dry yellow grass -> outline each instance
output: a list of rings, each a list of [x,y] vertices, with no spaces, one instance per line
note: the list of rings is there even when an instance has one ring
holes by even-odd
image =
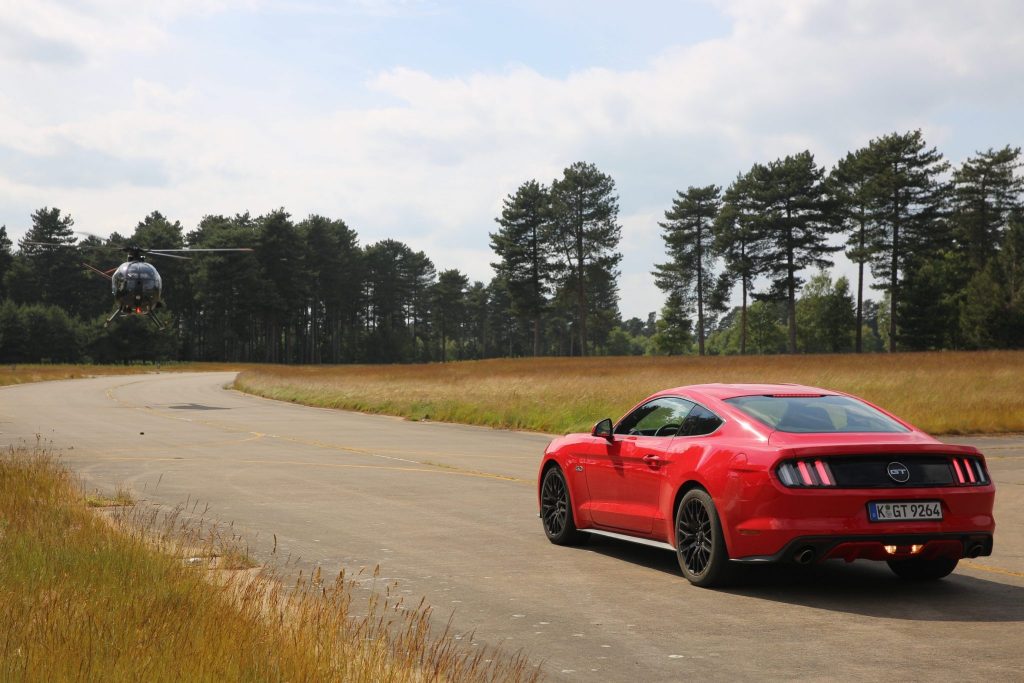
[[[106,515],[89,508],[71,476],[44,451],[9,451],[0,454],[0,631],[0,680],[203,681],[207,680],[298,681],[534,681],[540,674],[521,657],[504,655],[493,649],[463,645],[448,633],[432,636],[428,608],[422,604],[405,605],[376,575],[327,579],[316,572],[287,587],[258,570],[224,571],[252,566],[245,551],[229,528],[195,519],[194,510],[118,506]],[[369,579],[379,590],[365,590]]]
[[[852,393],[883,406],[925,430],[936,434],[1024,432],[1024,351],[1007,352],[944,352],[905,354],[696,357],[618,357],[510,359],[422,365],[352,366],[255,366],[241,372],[235,386],[240,390],[271,398],[312,405],[435,420],[555,433],[586,430],[601,417],[619,417],[639,399],[657,390],[689,384],[719,382],[782,382],[806,384]]]
[[[242,364],[192,363],[167,363],[158,365],[99,365],[77,364],[0,364],[0,386],[55,380],[75,379],[111,375],[127,375],[160,372],[179,372],[239,370],[250,366]]]

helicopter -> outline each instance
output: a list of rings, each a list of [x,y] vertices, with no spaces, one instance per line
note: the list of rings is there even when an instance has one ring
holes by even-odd
[[[198,248],[146,249],[134,244],[122,247],[60,244],[44,242],[24,242],[36,246],[83,246],[96,249],[116,249],[127,253],[127,261],[112,269],[103,270],[87,263],[81,265],[110,281],[115,308],[105,323],[106,327],[120,316],[145,315],[160,329],[167,327],[155,311],[164,306],[162,298],[162,279],[156,268],[145,260],[148,255],[185,260],[189,260],[189,256],[179,255],[184,254],[219,252],[253,252],[252,248]]]

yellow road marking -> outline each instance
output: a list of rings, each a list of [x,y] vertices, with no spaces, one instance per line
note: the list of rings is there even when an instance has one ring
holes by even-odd
[[[1024,572],[1019,572],[982,564],[976,562],[972,560],[965,560],[964,563],[968,568],[973,569],[1017,577],[1024,577]]]
[[[251,464],[297,465],[315,467],[349,468],[362,469],[377,469],[412,472],[422,472],[440,474],[449,474],[463,476],[504,480],[532,484],[532,482],[518,478],[502,475],[454,468],[430,466],[418,468],[411,467],[341,463],[325,463],[283,460],[253,460],[242,460],[232,461]]]

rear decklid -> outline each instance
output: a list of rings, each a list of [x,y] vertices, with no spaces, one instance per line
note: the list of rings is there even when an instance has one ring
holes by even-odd
[[[791,434],[774,431],[769,441],[780,448],[780,460],[776,470],[786,485],[805,486],[829,486],[843,488],[869,488],[957,486],[985,485],[990,482],[983,458],[975,447],[945,444],[919,433],[893,434]]]

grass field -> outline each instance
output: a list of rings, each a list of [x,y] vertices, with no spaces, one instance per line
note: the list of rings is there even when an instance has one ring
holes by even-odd
[[[73,379],[97,376],[139,374],[157,372],[174,372],[239,370],[248,366],[243,364],[187,363],[166,363],[158,365],[99,365],[67,364],[8,364],[0,365],[0,386],[42,381]]]
[[[880,405],[927,431],[940,434],[1024,432],[1024,352],[943,352],[904,354],[696,357],[617,357],[510,359],[422,365],[354,366],[255,366],[242,371],[236,383],[237,389],[265,397],[311,405],[397,415],[417,420],[427,419],[554,433],[587,430],[601,417],[618,418],[636,402],[656,390],[688,384],[716,382],[779,382],[807,384],[856,394]]]
[[[394,589],[373,576],[324,578],[317,573],[288,587],[253,570],[242,545],[219,527],[195,523],[178,510],[163,513],[133,502],[122,492],[106,501],[105,514],[90,508],[74,478],[45,452],[7,450],[0,459],[0,680],[201,681],[205,680],[300,681],[535,681],[539,674],[520,657],[459,644],[450,634],[430,635],[429,610],[423,604],[406,606],[391,596]],[[368,580],[377,582],[378,591],[362,590]]]

